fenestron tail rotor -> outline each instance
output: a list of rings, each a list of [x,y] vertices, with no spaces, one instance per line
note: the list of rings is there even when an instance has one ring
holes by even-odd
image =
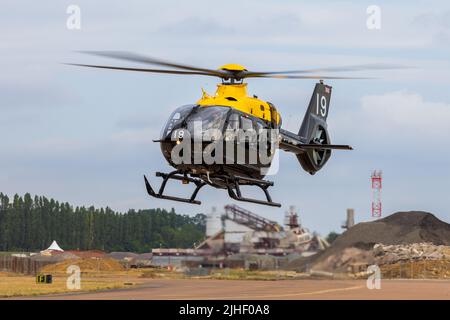
[[[163,67],[168,67],[172,69],[161,69],[100,65],[73,63],[65,63],[71,65],[85,67],[105,69],[141,72],[167,74],[212,76],[224,79],[229,79],[242,80],[246,78],[263,78],[286,79],[371,79],[366,77],[358,77],[338,76],[319,74],[322,72],[348,72],[372,70],[382,70],[401,69],[410,68],[406,66],[391,64],[368,64],[354,65],[339,67],[328,67],[311,69],[272,71],[263,72],[249,71],[244,68],[228,68],[212,69],[171,62],[151,57],[129,52],[117,51],[80,51],[82,53],[110,58],[137,63]]]

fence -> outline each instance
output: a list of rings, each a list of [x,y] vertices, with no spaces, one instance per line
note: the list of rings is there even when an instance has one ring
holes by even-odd
[[[43,261],[35,261],[28,257],[18,257],[3,255],[5,256],[0,256],[0,271],[19,273],[32,275],[36,275],[43,266],[50,264],[55,262]]]

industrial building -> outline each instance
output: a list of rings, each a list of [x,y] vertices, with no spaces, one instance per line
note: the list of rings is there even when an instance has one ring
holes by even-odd
[[[222,211],[213,208],[207,216],[206,231],[206,239],[193,249],[152,249],[152,264],[160,266],[192,267],[200,266],[237,267],[249,267],[256,264],[258,269],[265,265],[269,268],[277,267],[291,255],[300,256],[312,255],[330,246],[325,240],[316,234],[311,233],[308,229],[302,226],[295,208],[291,206],[285,217],[284,226],[235,205],[226,205]]]

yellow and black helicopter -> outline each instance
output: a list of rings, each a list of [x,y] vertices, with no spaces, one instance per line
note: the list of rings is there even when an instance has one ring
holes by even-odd
[[[169,173],[155,172],[163,181],[157,193],[144,175],[147,193],[152,197],[196,204],[202,203],[195,199],[200,189],[206,185],[227,190],[230,197],[236,200],[280,207],[282,205],[273,201],[267,189],[274,183],[263,179],[270,165],[276,148],[295,154],[302,168],[312,175],[320,170],[330,158],[332,149],[352,150],[351,146],[331,144],[326,121],[328,116],[332,87],[323,83],[323,79],[365,79],[354,77],[322,76],[315,73],[324,72],[357,71],[368,69],[391,69],[395,66],[377,64],[287,71],[253,72],[238,64],[227,64],[216,70],[165,61],[133,53],[104,51],[91,52],[84,53],[151,65],[166,67],[171,69],[161,69],[84,64],[69,64],[77,66],[106,69],[167,74],[211,76],[221,78],[222,82],[218,84],[215,95],[210,95],[203,91],[202,97],[195,103],[179,107],[173,112],[162,130],[160,138],[152,141],[160,143],[162,153],[170,165],[177,169]],[[315,86],[309,105],[298,133],[290,132],[282,128],[282,120],[279,112],[273,104],[247,94],[247,84],[242,81],[247,78],[307,79],[316,79],[320,80]],[[211,136],[207,139],[200,139],[200,149],[192,148],[183,149],[180,154],[188,152],[187,161],[174,161],[174,150],[190,137],[203,133],[212,129],[216,133],[222,133],[222,140]],[[207,161],[200,157],[200,161],[190,161],[200,153],[204,153],[212,141],[223,143],[231,143],[231,148],[218,158],[228,161]],[[185,184],[193,183],[196,187],[191,196],[187,198],[165,195],[164,191],[167,183],[170,179],[181,181]],[[243,197],[240,186],[257,186],[264,192],[266,200]],[[249,151],[261,149],[268,160],[264,161],[257,154],[256,161],[250,161],[250,156],[245,154],[240,160],[235,158],[239,148]],[[238,131],[253,132],[254,136],[244,134],[239,139]],[[196,129],[195,122],[200,120],[201,124]],[[261,134],[265,130],[275,134]],[[213,147],[212,154],[217,150]]]

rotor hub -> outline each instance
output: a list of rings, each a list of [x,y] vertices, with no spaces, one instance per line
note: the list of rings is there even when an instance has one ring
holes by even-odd
[[[247,68],[241,65],[237,64],[226,64],[218,68],[218,70],[222,70],[234,72],[248,71]]]

